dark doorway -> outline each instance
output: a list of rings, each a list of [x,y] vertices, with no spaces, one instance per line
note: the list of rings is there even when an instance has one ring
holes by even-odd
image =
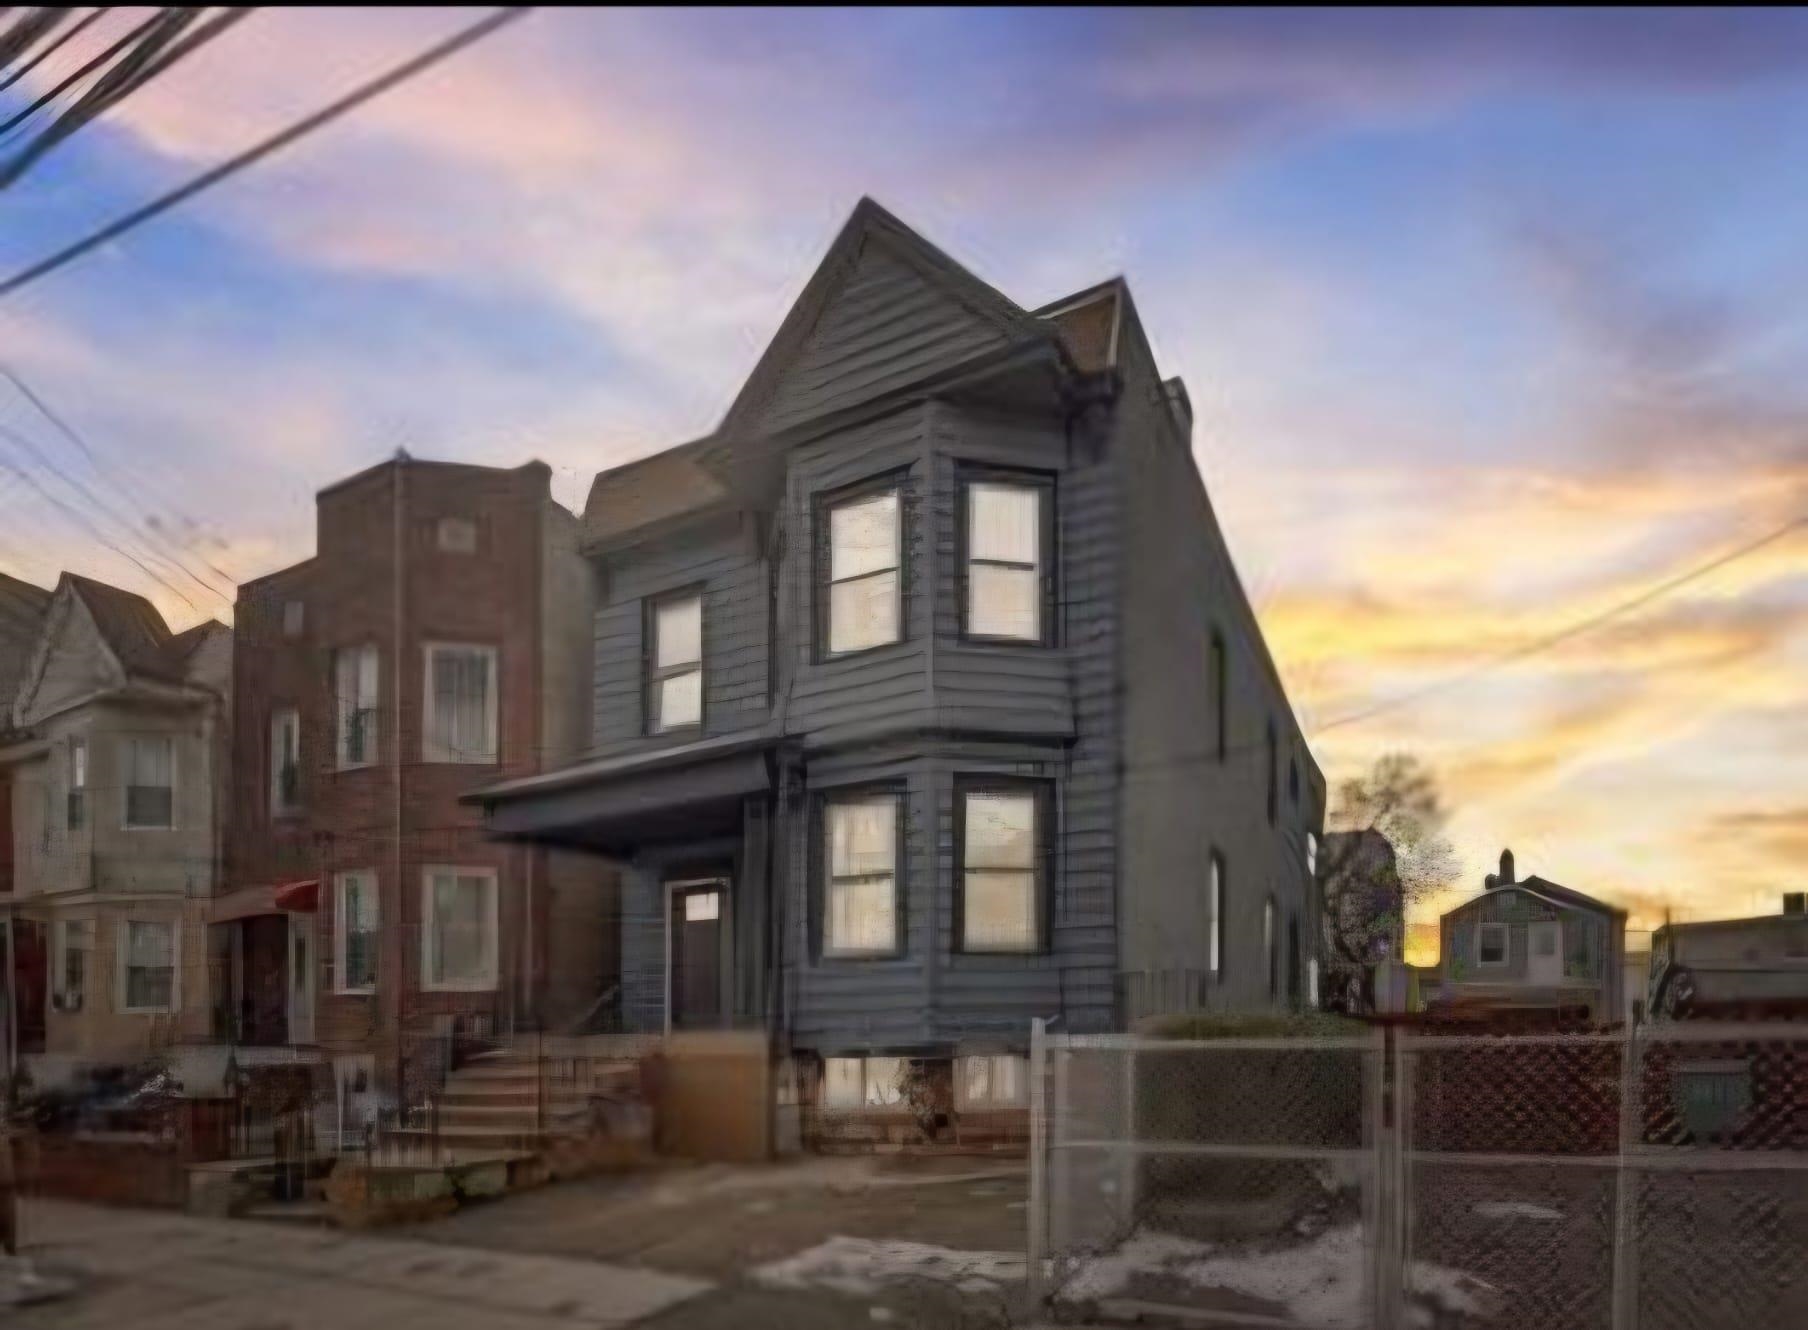
[[[288,1041],[288,994],[287,990],[288,922],[286,914],[253,916],[242,921],[242,970],[238,1043],[257,1046],[282,1045]]]
[[[49,974],[48,967],[47,928],[43,923],[24,919],[15,919],[13,991],[18,1003],[17,1028],[18,1051],[23,1054],[44,1052],[46,1035],[46,1000]]]
[[[727,904],[727,882],[717,879],[670,885],[671,1024],[674,1029],[714,1026],[721,1024],[721,950],[723,917]]]

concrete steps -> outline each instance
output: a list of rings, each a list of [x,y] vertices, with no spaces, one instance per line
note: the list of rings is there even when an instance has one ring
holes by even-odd
[[[593,1099],[635,1097],[639,1084],[638,1064],[619,1055],[600,1054],[583,1040],[526,1040],[474,1055],[450,1075],[437,1097],[434,1115],[417,1110],[414,1119],[385,1131],[385,1143],[400,1149],[431,1147],[436,1140],[440,1148],[452,1151],[535,1150],[556,1139],[584,1136],[591,1128]]]

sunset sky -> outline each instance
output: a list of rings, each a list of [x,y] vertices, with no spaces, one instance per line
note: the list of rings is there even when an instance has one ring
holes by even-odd
[[[1033,306],[1118,272],[1128,277],[1166,372],[1184,375],[1196,406],[1196,456],[1317,757],[1333,782],[1391,749],[1421,754],[1443,780],[1467,895],[1506,844],[1521,868],[1630,906],[1635,923],[1775,911],[1783,889],[1808,889],[1808,528],[1562,647],[1467,677],[1474,668],[1808,514],[1808,17],[1800,13],[1603,13],[569,12],[546,10],[120,242],[0,302],[0,352],[93,446],[88,458],[0,380],[0,420],[116,509],[185,543],[201,579],[158,586],[10,467],[81,509],[66,483],[0,433],[0,569],[49,586],[63,567],[147,592],[177,625],[230,613],[230,585],[311,553],[313,490],[395,451],[508,465],[540,455],[574,507],[593,473],[711,429],[847,213],[868,193],[1022,305]],[[262,10],[85,133],[0,197],[0,268],[10,272],[470,21],[454,11]],[[1333,721],[1452,678],[1447,690],[1358,724]]]

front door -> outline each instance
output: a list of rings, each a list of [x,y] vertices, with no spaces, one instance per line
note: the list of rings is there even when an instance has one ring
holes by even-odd
[[[727,896],[725,880],[670,883],[670,972],[669,1017],[671,1028],[703,1027],[721,1025],[721,951],[723,919]]]
[[[287,1008],[288,1042],[292,1044],[311,1044],[314,1040],[315,981],[314,934],[314,915],[302,913],[289,913],[288,918],[288,995]]]
[[[1541,921],[1528,924],[1528,982],[1539,985],[1560,985],[1564,977],[1561,941],[1561,924],[1557,921]]]

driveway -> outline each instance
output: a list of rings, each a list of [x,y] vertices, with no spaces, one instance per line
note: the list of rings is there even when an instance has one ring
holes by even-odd
[[[10,1311],[7,1326],[27,1330],[310,1330],[327,1325],[342,1330],[538,1330],[625,1326],[709,1291],[706,1281],[596,1262],[292,1226],[190,1218],[161,1212],[120,1210],[34,1198],[21,1205],[24,1249],[41,1267],[75,1273],[79,1291],[61,1300]]]

